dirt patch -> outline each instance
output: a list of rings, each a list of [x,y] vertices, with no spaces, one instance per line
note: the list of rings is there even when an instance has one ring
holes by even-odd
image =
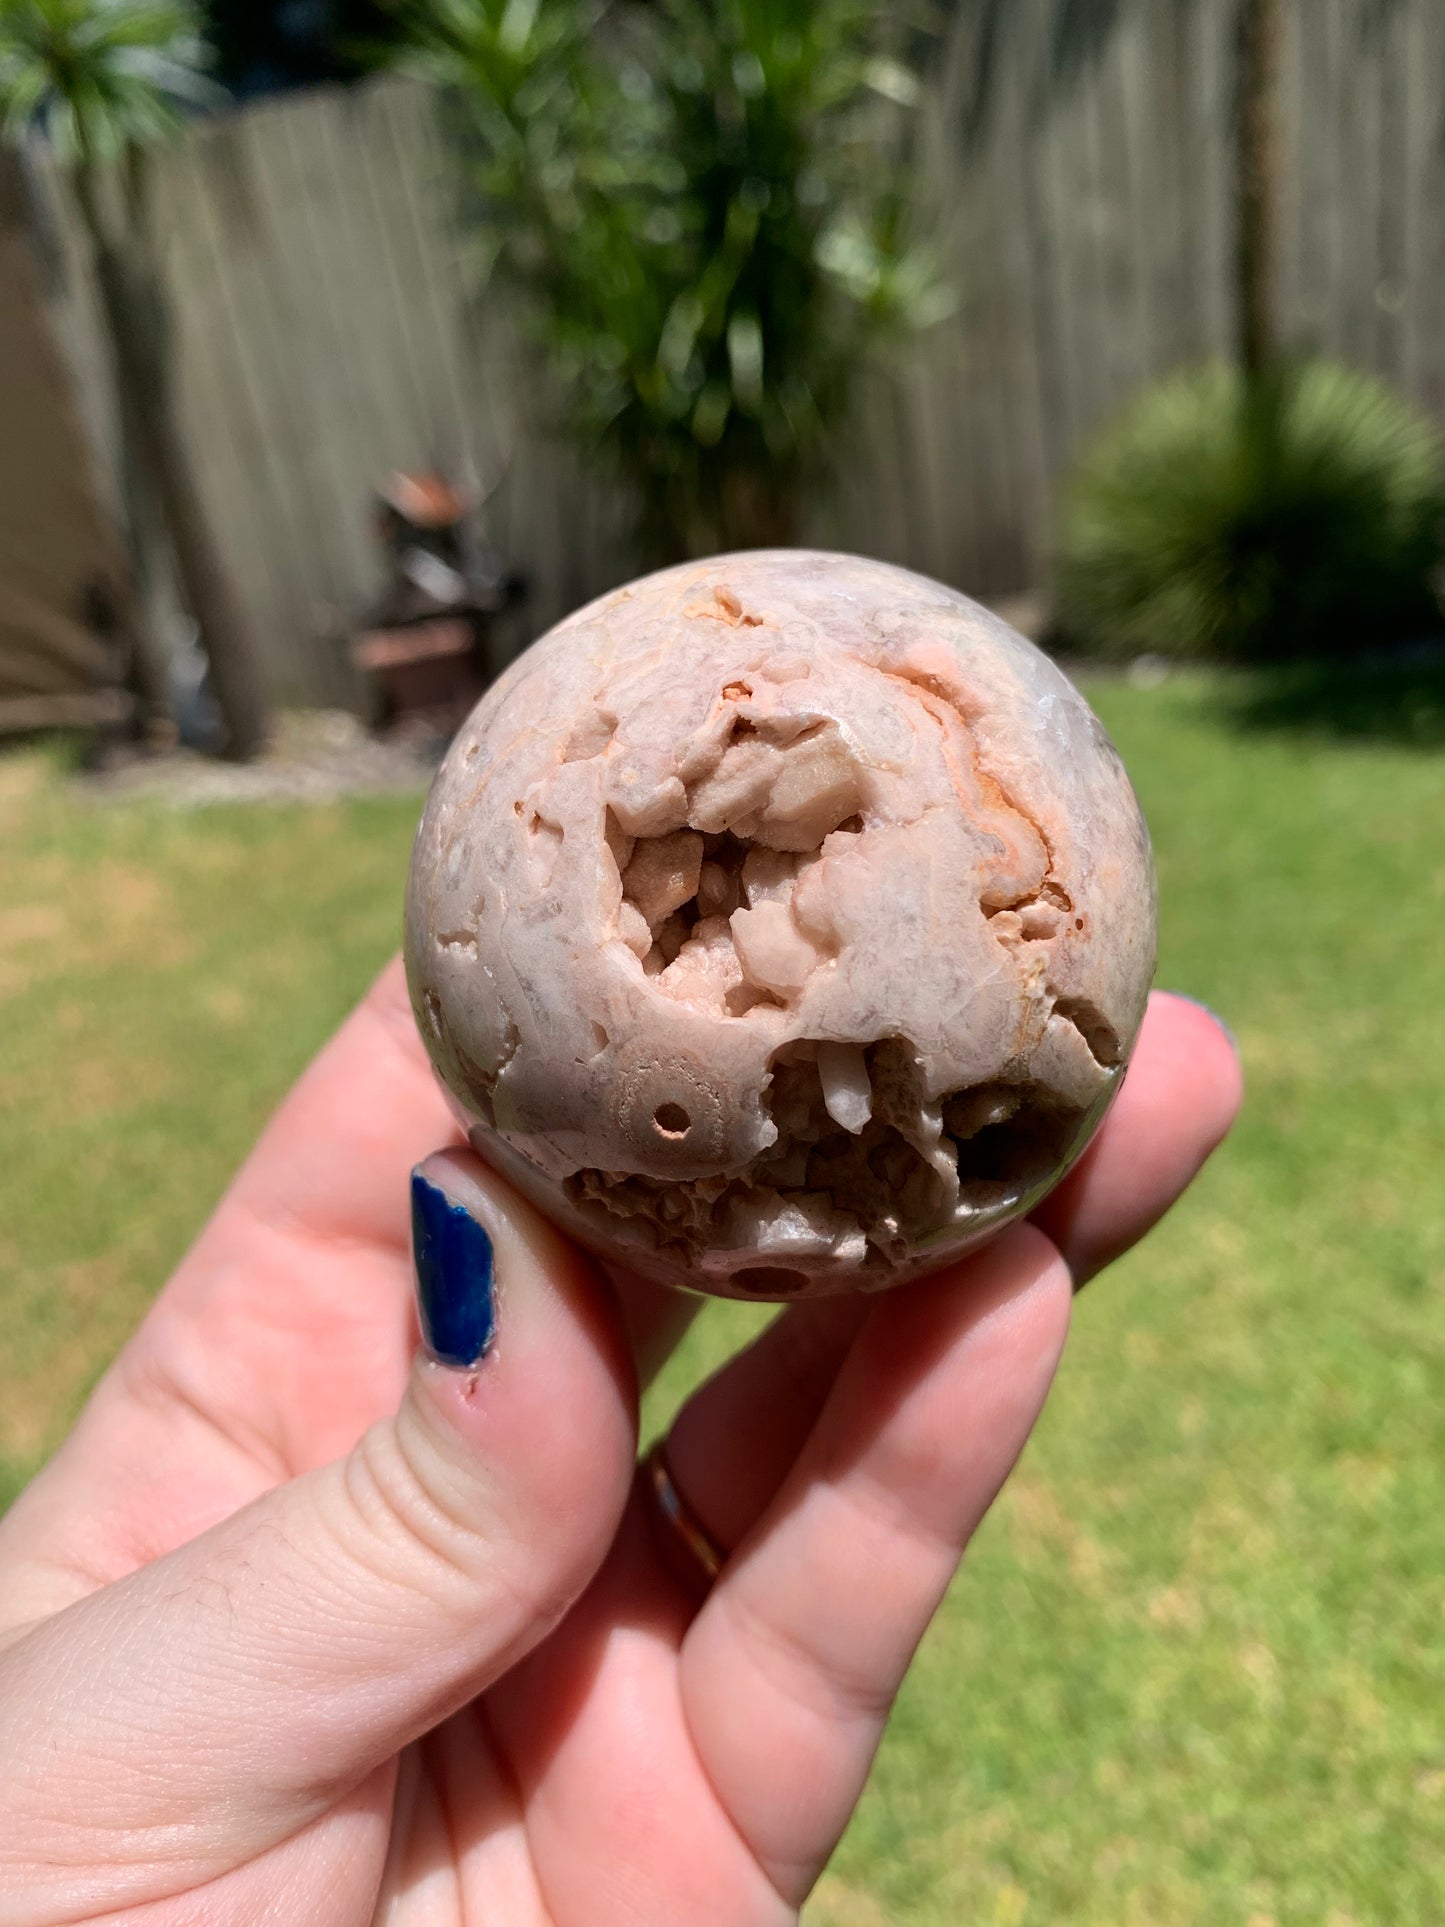
[[[124,758],[76,780],[81,793],[96,803],[145,797],[185,809],[237,802],[322,802],[353,795],[406,793],[427,788],[448,743],[436,730],[397,731],[377,737],[346,711],[286,713],[279,721],[264,755],[247,765],[227,764],[182,749],[160,756]]]

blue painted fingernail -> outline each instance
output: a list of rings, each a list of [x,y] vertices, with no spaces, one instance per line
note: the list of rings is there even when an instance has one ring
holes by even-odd
[[[411,1182],[413,1244],[421,1333],[428,1354],[438,1363],[457,1369],[471,1369],[485,1356],[495,1337],[495,1293],[494,1252],[491,1237],[474,1216],[418,1170]]]
[[[1226,1036],[1237,1056],[1239,1055],[1239,1044],[1234,1030],[1218,1012],[1201,1000],[1186,993],[1175,991],[1169,993],[1205,1012]]]

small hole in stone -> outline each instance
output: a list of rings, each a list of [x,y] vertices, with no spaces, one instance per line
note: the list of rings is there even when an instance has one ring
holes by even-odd
[[[599,1054],[607,1049],[610,1043],[610,1037],[608,1031],[601,1023],[593,1021],[590,1026],[592,1044],[594,1051]]]
[[[753,1266],[743,1268],[731,1274],[729,1282],[735,1290],[746,1295],[767,1299],[776,1299],[798,1295],[806,1290],[810,1281],[806,1274],[789,1268],[766,1266]]]
[[[523,816],[525,807],[524,803],[520,798],[514,802],[513,808],[515,815],[519,818]]]
[[[1080,917],[1075,919],[1075,926],[1076,930],[1081,931],[1085,928],[1084,918]]]
[[[654,1114],[654,1123],[662,1134],[671,1138],[682,1138],[691,1129],[691,1118],[682,1106],[674,1102],[668,1102],[659,1106]]]

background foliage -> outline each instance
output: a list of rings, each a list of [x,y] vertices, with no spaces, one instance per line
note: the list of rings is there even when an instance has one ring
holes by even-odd
[[[1374,378],[1334,362],[1290,363],[1251,380],[1223,364],[1185,371],[1142,393],[1084,458],[1065,496],[1057,571],[1058,617],[1067,644],[1096,654],[1124,658],[1142,653],[1255,660],[1348,654],[1439,630],[1433,578],[1445,550],[1445,471],[1435,427]]]
[[[32,126],[44,131],[64,158],[98,162],[170,135],[179,127],[185,108],[214,103],[219,94],[206,78],[209,56],[200,32],[201,16],[190,0],[0,0],[0,123],[13,136]]]
[[[590,0],[430,0],[405,8],[414,67],[448,90],[484,268],[523,290],[544,360],[561,389],[565,425],[592,451],[602,450],[638,494],[645,537],[658,558],[789,540],[803,480],[817,478],[828,435],[844,411],[865,351],[896,328],[926,322],[945,305],[910,209],[908,151],[925,41],[874,0],[668,0],[603,7]]]

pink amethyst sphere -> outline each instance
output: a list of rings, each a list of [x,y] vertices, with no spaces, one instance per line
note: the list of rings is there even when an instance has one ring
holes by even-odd
[[[615,1267],[712,1294],[777,1299],[886,1287],[967,1252],[1031,1209],[1080,1155],[1116,1093],[1142,1020],[1156,953],[1156,893],[1147,831],[1119,756],[1081,695],[1044,654],[964,595],[891,565],[849,556],[784,550],[727,556],[646,577],[572,614],[515,662],[462,727],[435,781],[416,840],[408,893],[405,959],[423,1041],[477,1151],[567,1232]]]

